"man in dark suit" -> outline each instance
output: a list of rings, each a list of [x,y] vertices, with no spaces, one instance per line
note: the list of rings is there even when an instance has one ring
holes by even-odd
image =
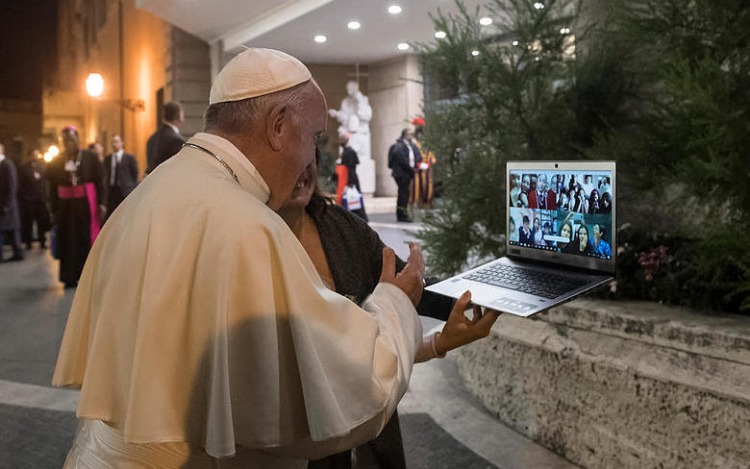
[[[107,219],[129,193],[134,189],[138,182],[138,167],[136,159],[133,155],[124,152],[124,146],[122,138],[118,135],[114,135],[111,140],[112,152],[105,157],[103,165],[104,179],[104,183],[108,187],[107,194]]]
[[[31,249],[34,232],[34,224],[36,224],[37,239],[42,249],[46,249],[46,234],[50,228],[50,219],[47,207],[46,168],[35,149],[26,154],[18,169],[19,188],[18,197],[21,219],[21,238],[27,249]]]
[[[401,136],[389,149],[388,164],[392,171],[392,175],[398,187],[397,206],[396,213],[398,221],[407,222],[413,221],[409,216],[407,210],[410,186],[415,173],[415,166],[418,150],[411,142],[413,134],[411,128],[407,128],[402,131]]]
[[[171,157],[179,151],[185,141],[179,132],[179,126],[184,120],[184,113],[180,104],[176,102],[169,102],[164,105],[164,121],[157,131],[150,137],[147,143],[147,165],[146,174],[150,174],[157,166]]]
[[[14,261],[23,260],[23,253],[21,248],[20,231],[20,220],[17,196],[18,188],[18,179],[15,165],[9,158],[4,155],[5,146],[0,143],[0,262],[3,261],[2,254],[4,247],[6,234],[7,235],[13,250],[13,255],[9,260]]]

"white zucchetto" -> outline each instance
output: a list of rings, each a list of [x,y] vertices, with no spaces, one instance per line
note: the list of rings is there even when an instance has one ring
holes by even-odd
[[[211,88],[209,104],[236,101],[261,96],[288,89],[312,79],[312,75],[305,65],[295,58],[283,52],[271,49],[257,48],[249,48],[236,56],[219,72]]]

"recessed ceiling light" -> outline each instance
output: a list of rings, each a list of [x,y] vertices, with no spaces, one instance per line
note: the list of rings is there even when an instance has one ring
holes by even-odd
[[[480,55],[480,52],[477,50],[472,50],[471,53],[471,55],[475,57]]]
[[[485,26],[491,25],[493,22],[492,18],[488,17],[482,17],[479,21],[480,25]]]
[[[409,45],[406,43],[399,43],[397,46],[398,49],[404,51],[409,49]]]
[[[361,24],[359,22],[355,21],[350,21],[347,26],[351,30],[358,30],[361,26]]]
[[[446,37],[447,36],[446,32],[442,31],[438,31],[434,33],[435,38],[442,39]]]
[[[327,41],[327,37],[324,35],[317,35],[314,37],[314,41],[317,43],[324,43]]]
[[[392,5],[388,7],[388,12],[393,15],[401,13],[402,9],[400,6],[396,5]]]

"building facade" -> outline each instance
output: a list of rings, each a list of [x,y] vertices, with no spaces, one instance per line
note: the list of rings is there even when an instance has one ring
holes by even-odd
[[[108,149],[111,135],[122,134],[127,149],[137,156],[142,171],[146,165],[146,142],[161,120],[161,104],[171,100],[179,101],[185,109],[186,119],[180,131],[187,137],[201,130],[203,112],[207,106],[212,76],[240,50],[225,52],[220,40],[209,44],[145,10],[138,7],[135,0],[58,0],[58,66],[44,90],[42,131],[45,142],[53,144],[64,125],[76,125],[81,131],[82,145],[97,141]],[[330,108],[337,108],[346,94],[346,82],[353,79],[359,82],[361,91],[370,98],[373,114],[371,122],[372,188],[367,191],[379,195],[395,195],[396,189],[387,166],[387,151],[401,131],[420,110],[423,96],[418,63],[415,55],[405,55],[365,66],[342,64],[306,63],[324,93]],[[98,98],[89,97],[84,86],[89,73],[100,73],[104,81],[104,93]],[[328,117],[329,153],[337,153],[337,120]]]

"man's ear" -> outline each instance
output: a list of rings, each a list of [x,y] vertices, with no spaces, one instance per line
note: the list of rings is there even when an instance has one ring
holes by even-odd
[[[287,127],[288,120],[290,116],[289,112],[290,110],[288,104],[283,103],[273,107],[268,116],[266,127],[266,132],[269,145],[274,151],[280,151],[282,147],[283,135]]]

